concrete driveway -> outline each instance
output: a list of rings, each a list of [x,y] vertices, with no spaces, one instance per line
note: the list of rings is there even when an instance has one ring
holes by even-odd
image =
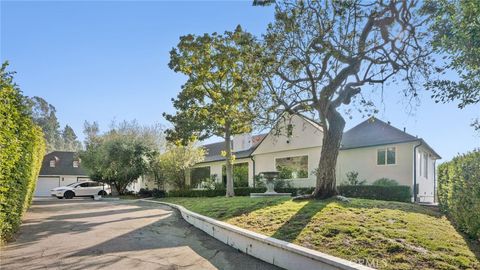
[[[32,206],[25,216],[23,224],[17,236],[17,240],[2,248],[0,254],[0,269],[250,269],[278,269],[271,265],[244,254],[216,240],[185,222],[177,212],[166,206],[145,202],[126,201],[110,202],[99,202],[88,199],[63,200],[49,199],[35,199]]]

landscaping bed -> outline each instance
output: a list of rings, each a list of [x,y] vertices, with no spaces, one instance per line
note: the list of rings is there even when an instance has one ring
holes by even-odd
[[[247,229],[329,254],[381,269],[480,269],[479,244],[473,240],[465,239],[442,214],[432,209],[413,204],[360,199],[353,199],[348,203],[331,200],[319,201],[293,201],[289,198],[253,198],[243,197],[227,198],[221,197],[207,198],[163,198],[162,201],[181,205],[192,211]]]

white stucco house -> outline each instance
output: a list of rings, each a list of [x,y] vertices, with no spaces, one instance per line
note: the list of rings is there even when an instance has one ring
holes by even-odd
[[[434,202],[436,185],[435,162],[441,158],[423,139],[415,137],[376,118],[371,118],[361,123],[344,133],[337,163],[337,184],[345,182],[347,172],[356,171],[360,179],[366,179],[368,184],[380,178],[388,178],[396,180],[399,184],[409,186],[417,194],[411,198],[418,202]],[[254,135],[246,134],[234,137],[232,145],[236,159],[233,166],[242,166],[248,170],[248,186],[254,186],[254,176],[262,172],[279,170],[287,174],[292,185],[298,187],[311,187],[315,185],[315,175],[314,171],[318,166],[322,145],[323,131],[320,126],[306,118],[295,115],[278,121],[275,127],[266,134]],[[202,177],[210,175],[220,181],[224,178],[224,157],[220,154],[225,148],[224,142],[203,145],[208,150],[204,161],[195,165],[187,179],[187,184],[194,186],[199,182],[198,175]],[[202,171],[202,173],[193,173],[193,171]]]
[[[56,187],[63,186],[76,182],[90,180],[85,170],[81,166],[81,162],[76,156],[76,152],[62,151],[53,151],[44,156],[44,157],[36,185],[34,196],[50,196],[50,190]]]

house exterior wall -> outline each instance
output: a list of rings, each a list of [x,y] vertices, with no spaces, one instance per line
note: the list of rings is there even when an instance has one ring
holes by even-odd
[[[210,167],[210,174],[211,176],[216,175],[216,182],[220,183],[221,181],[222,183],[222,166],[225,165],[225,161],[216,161],[212,162],[200,163],[191,168],[195,168]],[[254,177],[253,172],[254,168],[253,167],[253,161],[249,158],[244,158],[240,159],[235,159],[234,164],[244,163],[248,163],[248,178],[249,186],[253,186]],[[190,173],[188,173],[186,178],[186,182],[189,186],[191,182],[190,179]]]
[[[346,174],[349,172],[354,171],[358,172],[359,180],[367,179],[367,184],[371,184],[376,180],[384,177],[396,180],[401,185],[406,185],[412,187],[413,183],[413,148],[416,143],[412,143],[393,144],[342,150],[340,152],[337,161],[337,180],[337,185],[347,180]],[[386,165],[377,165],[377,149],[389,148],[387,147],[395,147],[396,164]]]
[[[88,176],[84,175],[39,175],[38,178],[43,178],[54,177],[59,178],[59,186],[64,186],[77,182],[90,180],[90,178]]]
[[[299,149],[294,149],[277,152],[266,153],[262,154],[258,154],[254,156],[257,174],[264,172],[271,171],[276,171],[275,159],[279,158],[290,157],[303,156],[308,155],[308,178],[294,179],[289,179],[289,180],[293,187],[310,187],[315,186],[316,177],[313,171],[318,167],[318,163],[320,158],[321,147],[316,147],[307,148]]]
[[[82,175],[39,175],[37,179],[36,187],[34,192],[34,196],[50,196],[50,189],[61,186],[65,186],[76,182],[90,180],[88,176]]]
[[[398,144],[393,144],[353,149],[341,150],[337,162],[337,184],[346,181],[346,173],[353,171],[359,172],[359,180],[367,179],[367,184],[370,184],[377,179],[384,177],[397,180],[400,185],[405,185],[410,186],[413,193],[414,187],[414,169],[416,172],[416,183],[418,184],[417,201],[433,203],[435,194],[436,176],[435,159],[433,153],[424,146],[419,146],[416,151],[415,158],[416,163],[414,167],[414,152],[415,146],[421,144],[417,141],[413,142]],[[389,147],[396,147],[396,165],[377,165],[377,150],[381,148],[386,148]],[[427,178],[420,168],[423,164],[421,159],[422,153],[427,153],[428,157],[427,163],[428,167]]]
[[[151,177],[145,176],[140,176],[140,177],[129,185],[127,186],[127,190],[137,193],[143,188],[143,189],[147,189],[151,190],[155,188],[157,188],[157,186],[155,182]]]
[[[323,133],[318,127],[301,117],[294,115],[288,120],[280,120],[276,129],[274,128],[265,138],[253,153],[253,157],[255,161],[256,170],[256,174],[263,172],[277,170],[275,160],[278,158],[302,156],[308,155],[308,178],[295,179],[291,179],[291,184],[295,187],[310,187],[315,185],[315,175],[313,171],[317,168],[320,157]],[[286,131],[289,124],[292,124],[292,129],[291,136],[288,136]],[[281,131],[279,134],[275,134],[277,130]]]
[[[294,115],[289,121],[280,120],[276,128],[273,128],[251,155],[255,156],[263,154],[308,148],[321,147],[323,136],[323,132],[317,127],[298,116]],[[290,137],[286,133],[286,129],[290,123],[292,126],[292,133]],[[280,133],[277,135],[275,134],[277,129]]]
[[[418,201],[423,202],[434,202],[436,181],[435,176],[435,159],[437,155],[427,146],[420,145],[414,155],[415,146],[419,145],[421,140],[409,142],[340,150],[337,162],[337,185],[346,181],[346,172],[356,171],[360,180],[366,179],[367,184],[371,184],[376,180],[382,178],[388,178],[396,180],[399,184],[411,187],[413,193],[414,187],[414,179],[416,177]],[[248,162],[249,166],[249,186],[253,186],[254,176],[267,171],[277,171],[276,164],[276,159],[290,157],[308,156],[308,177],[297,179],[286,179],[295,187],[314,187],[316,182],[315,171],[318,167],[322,146],[323,133],[321,129],[307,119],[297,116],[292,116],[286,120],[280,120],[276,125],[252,153],[253,163],[250,158],[236,160],[235,163]],[[395,147],[395,164],[377,165],[377,150]],[[211,175],[218,175],[217,181],[221,181],[223,161],[196,164],[195,168],[209,166]],[[421,173],[420,168],[422,164],[421,157],[423,153],[428,153],[428,174]]]
[[[435,201],[436,171],[435,164],[435,160],[431,152],[427,148],[423,146],[418,146],[416,153],[416,183],[418,184],[417,199],[420,202],[427,202],[432,203]],[[423,172],[423,168],[419,169],[423,166],[422,160],[422,156],[424,153],[428,155],[427,162],[427,175]]]

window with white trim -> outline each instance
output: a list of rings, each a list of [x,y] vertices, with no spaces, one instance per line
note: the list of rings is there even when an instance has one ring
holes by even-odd
[[[74,160],[73,162],[73,166],[74,168],[78,168],[79,166],[79,161],[78,160]]]
[[[279,171],[279,179],[297,179],[308,178],[308,156],[306,155],[304,156],[278,158],[275,159],[276,167],[277,171]]]
[[[49,167],[53,167],[51,168],[55,167],[56,160],[51,160],[49,165],[51,166]]]
[[[388,148],[383,148],[377,149],[377,165],[392,165],[396,164],[396,148],[394,147],[386,147]]]
[[[424,172],[423,176],[426,178],[428,178],[428,155],[427,153],[423,153],[422,155],[423,159],[423,174]]]

